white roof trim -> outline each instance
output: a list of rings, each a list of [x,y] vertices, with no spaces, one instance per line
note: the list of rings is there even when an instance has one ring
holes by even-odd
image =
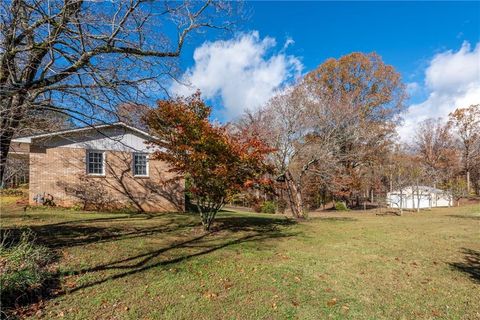
[[[422,193],[449,193],[449,191],[431,187],[427,186],[418,186],[418,190]],[[390,194],[402,194],[400,193],[406,194],[412,192],[416,192],[417,190],[417,186],[411,185],[409,185],[400,190],[401,189],[394,190],[390,192],[387,193]]]
[[[12,139],[12,142],[19,143],[31,143],[33,138],[34,139],[51,137],[59,135],[74,133],[90,130],[96,130],[104,128],[119,126],[123,127],[147,137],[153,140],[157,140],[157,138],[144,131],[134,127],[126,124],[123,122],[115,122],[115,123],[96,125],[66,130],[59,131],[45,134],[41,134],[23,137]]]

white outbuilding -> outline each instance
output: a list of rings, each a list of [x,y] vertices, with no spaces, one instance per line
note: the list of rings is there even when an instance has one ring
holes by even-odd
[[[446,191],[426,186],[406,186],[404,188],[387,193],[387,203],[389,207],[394,208],[410,209],[440,207],[449,207],[453,203],[451,194]]]

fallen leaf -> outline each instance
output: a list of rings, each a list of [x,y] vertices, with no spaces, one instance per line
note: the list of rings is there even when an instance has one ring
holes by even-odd
[[[327,302],[327,305],[331,307],[332,306],[336,305],[337,301],[337,299],[335,298],[333,298]]]
[[[432,310],[432,316],[436,317],[440,317],[441,315],[441,313],[437,310]]]
[[[210,292],[206,292],[205,294],[204,292],[204,297],[209,298],[207,299],[212,299],[217,297],[218,295],[216,293]]]

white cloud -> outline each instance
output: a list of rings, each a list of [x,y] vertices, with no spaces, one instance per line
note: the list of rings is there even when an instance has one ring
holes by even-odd
[[[219,99],[224,107],[223,111],[227,119],[233,119],[247,109],[256,109],[262,105],[279,90],[292,80],[301,75],[303,66],[299,58],[285,53],[285,49],[294,42],[288,38],[282,49],[277,52],[273,52],[277,44],[274,38],[268,37],[261,39],[257,30],[249,33],[243,33],[230,40],[224,41],[206,42],[195,50],[194,55],[195,64],[185,72],[181,82],[188,84],[174,83],[171,88],[172,92],[179,95],[187,95],[199,89],[204,97],[208,99]]]
[[[420,85],[416,82],[409,82],[411,83],[407,83],[406,89],[408,94],[411,95],[415,94],[417,92],[421,89]]]
[[[426,70],[425,75],[425,86],[429,93],[428,98],[424,101],[420,103],[411,105],[408,109],[404,117],[404,124],[398,131],[403,140],[410,140],[420,122],[429,118],[441,118],[446,119],[449,113],[460,107],[466,107],[472,104],[480,103],[480,44],[479,42],[473,50],[468,42],[464,42],[461,48],[456,52],[451,50],[440,53],[434,56]]]

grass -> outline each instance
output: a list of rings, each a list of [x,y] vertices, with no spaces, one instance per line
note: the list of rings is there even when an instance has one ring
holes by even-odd
[[[57,251],[60,258],[57,264],[59,286],[38,312],[30,314],[30,318],[100,319],[480,319],[480,206],[438,209],[395,216],[378,216],[373,213],[347,212],[313,218],[305,222],[295,223],[281,216],[252,213],[224,212],[218,218],[213,232],[205,233],[200,229],[198,216],[186,214],[130,215],[126,214],[79,212],[58,209],[30,210],[25,214],[12,200],[2,203],[2,229],[14,231],[28,226],[37,236],[39,242]]]

